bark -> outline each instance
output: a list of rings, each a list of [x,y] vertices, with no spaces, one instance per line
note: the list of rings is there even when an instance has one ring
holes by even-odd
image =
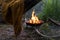
[[[0,0],[0,6],[2,4],[2,0]]]
[[[14,27],[14,31],[16,36],[17,36],[21,33],[22,29],[22,18],[24,14],[24,0],[12,0],[10,1],[6,0],[5,2],[4,0],[2,6],[3,10],[2,8],[2,13],[4,21],[6,21],[8,23],[13,25]]]

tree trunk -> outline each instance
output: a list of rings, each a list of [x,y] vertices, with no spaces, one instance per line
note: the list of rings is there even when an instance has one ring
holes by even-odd
[[[3,19],[8,23],[13,25],[14,27],[14,31],[16,36],[19,35],[22,30],[22,17],[24,14],[24,0],[13,0],[9,2],[6,0],[7,1],[3,1],[2,9],[3,7],[2,11]]]
[[[22,30],[22,18],[25,13],[28,9],[35,5],[37,3],[41,0],[37,1],[37,0],[31,0],[31,1],[29,0],[29,1],[26,0],[3,0],[3,2],[2,2],[2,15],[3,15],[3,19],[4,19],[4,21],[6,21],[7,23],[12,24],[14,26],[14,31],[16,36],[19,35]],[[27,3],[27,2],[29,2]],[[28,6],[29,5],[29,7]],[[25,2],[26,2],[26,3]],[[29,3],[29,4],[28,3]],[[27,4],[28,4],[28,5]]]

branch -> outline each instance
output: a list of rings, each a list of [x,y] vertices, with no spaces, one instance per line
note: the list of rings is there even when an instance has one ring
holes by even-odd
[[[49,22],[50,21],[59,26],[60,26],[60,22],[52,19],[53,18],[49,18]]]

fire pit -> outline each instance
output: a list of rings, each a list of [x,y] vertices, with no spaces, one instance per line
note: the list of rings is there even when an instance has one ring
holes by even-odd
[[[31,19],[27,21],[26,22],[27,25],[35,27],[36,26],[40,26],[43,22],[44,21],[37,19],[39,18],[35,15],[35,11],[33,10]]]
[[[34,24],[27,22],[26,22],[27,25],[34,26],[39,26],[43,23],[36,24]]]

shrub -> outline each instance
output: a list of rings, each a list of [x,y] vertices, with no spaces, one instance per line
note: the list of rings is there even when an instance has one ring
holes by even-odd
[[[42,0],[43,4],[42,11],[43,12],[39,14],[38,17],[46,21],[46,19],[47,21],[49,17],[55,20],[60,21],[60,0]]]

